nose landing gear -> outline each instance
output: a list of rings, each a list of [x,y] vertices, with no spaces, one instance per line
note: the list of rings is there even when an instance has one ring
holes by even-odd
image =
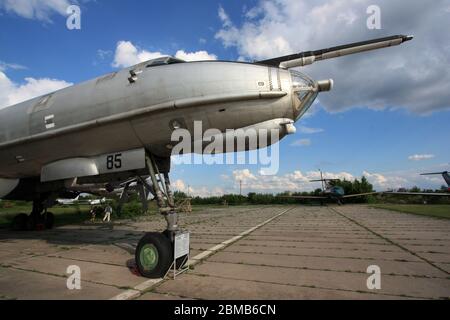
[[[159,172],[158,164],[153,155],[147,153],[146,158],[146,162],[152,182],[152,193],[154,193],[159,208],[159,212],[164,216],[167,223],[167,227],[165,231],[161,233],[154,233],[156,232],[147,233],[141,238],[136,248],[135,255],[135,259],[137,267],[141,275],[150,278],[159,278],[165,276],[173,262],[174,244],[175,235],[180,231],[178,225],[178,215],[170,185],[170,181],[168,171],[163,173]],[[177,258],[176,269],[181,268],[184,263],[185,259]]]

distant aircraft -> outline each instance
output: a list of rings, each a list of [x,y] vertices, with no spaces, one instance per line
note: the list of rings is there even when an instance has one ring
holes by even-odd
[[[73,205],[78,203],[80,196],[79,194],[76,198],[72,199],[56,199],[56,203],[60,205]]]
[[[179,143],[172,141],[172,133],[178,129],[185,129],[194,137],[194,121],[201,121],[203,134],[206,130],[214,128],[221,132],[213,139],[224,144],[230,139],[236,143],[248,128],[261,133],[256,149],[266,147],[295,132],[294,123],[304,115],[320,92],[330,91],[334,85],[332,80],[315,81],[303,73],[289,69],[341,56],[399,45],[412,39],[412,36],[397,35],[382,38],[285,56],[257,62],[203,61],[187,62],[171,57],[158,58],[0,110],[0,198],[33,201],[32,214],[16,216],[13,223],[16,228],[24,229],[44,224],[50,227],[54,217],[47,210],[48,205],[67,191],[88,192],[87,186],[102,184],[106,190],[113,191],[114,185],[135,177],[151,177],[151,184],[141,184],[154,196],[168,226],[163,233],[146,233],[138,243],[135,256],[139,272],[145,276],[158,278],[165,275],[172,262],[174,238],[179,231],[177,212],[169,178],[172,150]],[[275,141],[263,134],[275,129],[279,130],[279,137]],[[227,129],[245,129],[229,136]]]
[[[108,202],[108,200],[104,197],[105,198],[97,199],[88,199],[81,201],[84,202],[85,202],[90,205],[99,205],[104,204]]]
[[[442,175],[442,176],[445,181],[447,185],[447,191],[449,191],[450,193],[450,176],[447,170],[443,172],[427,173],[420,174],[423,175]]]
[[[324,179],[321,171],[320,170],[321,179],[314,180],[310,180],[310,182],[322,182],[322,195],[318,196],[283,196],[283,198],[306,199],[312,199],[321,200],[322,203],[325,200],[329,200],[336,201],[338,205],[343,205],[343,199],[366,196],[369,195],[377,194],[380,192],[372,192],[356,194],[346,195],[344,189],[340,186],[331,185],[333,181],[339,181],[339,179]]]
[[[431,197],[440,196],[450,197],[450,176],[447,170],[443,172],[427,173],[420,174],[423,175],[442,175],[442,176],[447,184],[447,190],[449,193],[443,193],[423,192],[409,192],[405,191],[405,192],[401,191],[395,192],[396,191],[391,191],[383,192],[384,194],[393,195],[404,195],[425,196],[433,196]]]
[[[93,205],[99,205],[103,204],[107,202],[107,200],[105,197],[100,199],[80,199],[80,195],[79,194],[76,198],[72,199],[57,199],[55,200],[57,204],[62,205],[74,205],[78,204]]]

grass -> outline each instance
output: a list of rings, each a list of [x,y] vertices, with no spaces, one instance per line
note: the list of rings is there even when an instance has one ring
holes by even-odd
[[[73,224],[79,224],[90,219],[90,205],[63,205],[61,206],[55,206],[49,209],[55,216],[55,222],[56,226],[59,226]],[[29,214],[33,208],[31,203],[24,202],[4,201],[9,204],[6,206],[0,202],[0,229],[9,228],[15,216],[21,213]],[[139,211],[141,207],[140,203],[126,203],[119,218],[114,212],[112,218],[116,220],[139,217],[144,215]],[[208,208],[227,208],[222,205],[193,205],[193,213],[199,212]],[[155,215],[159,212],[155,202],[149,202],[149,212],[144,216],[153,215]],[[98,220],[102,218],[102,216],[97,215],[96,219]]]
[[[402,204],[374,204],[376,205],[371,205],[371,207],[405,213],[420,215],[439,218],[446,219],[450,219],[450,205],[424,205]]]
[[[56,206],[48,210],[55,215],[55,222],[57,226],[80,223],[89,219],[89,213],[90,207],[87,205],[81,205],[77,206]],[[31,203],[21,203],[19,204],[14,204],[10,207],[4,208],[0,207],[0,228],[7,228],[10,226],[13,219],[18,213],[23,213],[30,214],[32,207]]]

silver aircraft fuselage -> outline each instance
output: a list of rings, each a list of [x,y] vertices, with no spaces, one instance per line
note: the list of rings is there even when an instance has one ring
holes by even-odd
[[[258,132],[276,129],[278,133],[277,140],[270,138],[260,144],[259,136],[256,146],[245,145],[240,151],[264,147],[280,140],[286,135],[296,132],[293,124],[304,114],[321,91],[329,91],[333,84],[332,80],[314,81],[303,74],[289,69],[303,66],[327,59],[399,45],[412,39],[412,36],[396,35],[387,37],[280,57],[254,63],[215,61],[186,62],[169,57],[155,59],[0,110],[0,199],[8,195],[12,198],[31,198],[35,195],[53,193],[61,189],[81,191],[85,185],[123,180],[141,174],[137,171],[146,169],[146,153],[162,159],[165,173],[170,172],[170,157],[177,142],[172,141],[172,134],[178,129],[186,129],[197,143],[195,123],[200,122],[202,134],[209,129],[215,129],[214,140],[229,141],[228,129],[253,129]],[[231,136],[234,142],[240,138],[238,133]]]
[[[221,130],[242,128],[262,123],[276,119],[289,119],[295,121],[305,112],[316,96],[317,88],[314,81],[298,73],[278,68],[254,64],[232,62],[204,61],[153,66],[147,62],[0,110],[0,179],[15,179],[40,176],[42,166],[62,159],[86,157],[143,147],[160,157],[169,157],[172,150],[166,146],[171,145],[172,122],[176,121],[193,133],[193,121],[201,121],[203,130],[214,128]],[[130,71],[136,78],[130,80]]]

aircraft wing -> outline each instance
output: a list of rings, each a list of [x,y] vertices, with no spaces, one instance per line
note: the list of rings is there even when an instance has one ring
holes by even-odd
[[[450,193],[431,193],[407,192],[383,192],[383,194],[394,195],[398,195],[417,196],[449,196],[450,198]]]
[[[341,197],[343,198],[350,198],[363,196],[377,194],[381,193],[379,192],[370,192],[368,193],[363,193],[357,194],[345,195]]]
[[[399,45],[405,42],[413,39],[413,36],[399,35],[392,36],[363,41],[339,46],[311,51],[307,51],[298,53],[256,62],[254,63],[289,69],[287,68],[299,67],[311,64],[318,61],[334,58],[351,54]]]
[[[280,198],[284,198],[301,199],[328,199],[328,197],[320,196],[283,196]]]

